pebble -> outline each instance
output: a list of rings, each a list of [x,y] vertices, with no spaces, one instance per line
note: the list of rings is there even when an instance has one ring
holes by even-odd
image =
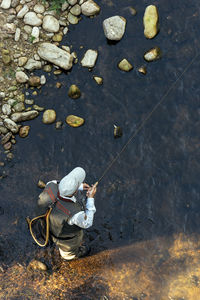
[[[60,82],[56,82],[56,88],[60,88],[62,85]]]
[[[7,133],[7,134],[2,137],[1,142],[2,145],[7,143],[11,138],[12,137],[12,133],[10,132]]]
[[[39,3],[35,5],[33,9],[35,13],[43,14],[45,10],[45,7],[41,4]]]
[[[77,4],[75,5],[70,9],[70,13],[75,16],[79,16],[81,13],[81,7]]]
[[[33,43],[35,43],[39,42],[39,33],[40,35],[39,28],[36,26],[34,26],[31,33],[31,37],[33,37],[34,38]]]
[[[9,153],[5,156],[10,160],[12,160],[14,156],[13,153],[9,152],[11,153]]]
[[[112,40],[118,41],[119,39],[120,41],[123,36],[125,31],[126,25],[126,20],[124,17],[118,16],[115,16],[108,18],[103,21],[103,27],[104,33],[107,39]]]
[[[147,51],[144,55],[144,59],[149,62],[157,60],[160,58],[161,58],[161,51],[159,47],[155,47]]]
[[[123,71],[128,72],[133,69],[133,66],[125,59],[123,59],[123,60],[119,62],[118,67],[119,69]]]
[[[9,9],[11,5],[11,0],[3,0],[1,4],[1,8],[5,9]]]
[[[44,111],[44,107],[41,107],[37,105],[33,105],[33,109],[37,110],[38,111]]]
[[[88,49],[84,55],[83,59],[81,60],[81,64],[83,67],[87,67],[90,68],[94,67],[95,64],[97,59],[98,53],[98,51],[96,50],[89,49],[89,51]]]
[[[66,122],[67,124],[73,127],[78,127],[84,124],[84,119],[80,117],[73,115],[69,115],[68,117],[67,115]]]
[[[11,132],[15,134],[16,133],[19,131],[18,125],[12,120],[8,118],[6,118],[5,120],[4,118],[4,123],[5,127],[11,131]]]
[[[73,99],[76,99],[80,97],[81,95],[80,89],[75,85],[73,85],[75,84],[71,85],[68,92],[68,96]]]
[[[12,148],[12,144],[13,143],[9,142],[3,145],[5,151],[6,150],[10,150]]]
[[[16,42],[19,41],[21,32],[20,28],[16,28],[15,36],[14,39]]]
[[[93,16],[99,13],[100,11],[100,6],[92,0],[89,0],[85,2],[81,5],[82,14],[86,16]]]
[[[20,19],[24,17],[27,12],[29,11],[29,7],[26,5],[24,5],[19,11],[17,14],[17,18],[21,18]]]
[[[39,18],[37,16],[35,12],[29,12],[25,14],[24,19],[24,23],[28,25],[35,26],[40,26],[42,24],[42,20]]]
[[[52,39],[53,41],[57,42],[61,42],[63,38],[63,33],[57,33],[56,35],[55,33]]]
[[[24,68],[30,71],[33,71],[35,69],[41,69],[42,65],[40,61],[37,61],[31,58],[30,58],[24,66]]]
[[[44,124],[50,124],[54,122],[55,122],[56,118],[56,114],[55,110],[51,109],[47,109],[49,110],[45,110],[43,114],[43,118],[42,120]]]
[[[26,83],[27,82],[29,78],[28,77],[23,71],[17,71],[15,76],[18,83]]]
[[[40,78],[39,76],[31,76],[28,81],[29,85],[33,87],[37,87],[41,85]]]
[[[21,67],[25,65],[27,63],[28,59],[27,57],[19,57],[18,62],[18,66]]]
[[[28,34],[31,34],[32,32],[32,27],[30,25],[26,25],[23,27],[24,31]]]
[[[60,27],[59,22],[55,17],[50,15],[46,15],[43,20],[43,24],[42,25],[43,29],[49,32],[53,32],[54,33],[59,31]]]
[[[41,75],[40,80],[41,85],[47,84],[46,83],[46,79],[45,75]]]
[[[93,78],[99,86],[100,85],[103,83],[103,78],[102,77],[94,76],[93,77]]]
[[[146,38],[151,39],[155,37],[157,35],[158,31],[158,11],[156,6],[154,5],[151,5],[147,6],[145,11],[143,19],[144,29],[144,34]]]
[[[73,6],[74,5],[79,1],[77,0],[68,0],[69,5]]]
[[[45,65],[43,68],[44,71],[47,72],[51,72],[52,70],[52,66],[50,65]]]
[[[138,68],[138,72],[143,74],[146,75],[147,71],[145,66],[142,66]]]
[[[30,130],[30,126],[22,126],[19,131],[19,136],[22,138],[24,138],[28,136]]]
[[[11,116],[11,120],[15,122],[19,122],[24,121],[31,120],[37,117],[39,113],[37,112],[39,111],[33,110],[26,112],[17,112],[12,114]]]
[[[23,102],[18,102],[20,103],[15,104],[13,107],[16,113],[17,112],[21,112],[25,110],[25,107]]]
[[[11,113],[11,105],[10,105],[6,103],[7,104],[3,104],[2,109],[3,114],[9,116]]]
[[[61,7],[61,11],[63,12],[63,11],[67,10],[68,6],[69,8],[69,3],[67,1],[63,3]]]
[[[69,12],[67,18],[67,19],[71,25],[72,23],[73,25],[78,24],[79,20],[77,16],[75,16]]]
[[[63,122],[61,121],[57,121],[55,125],[56,130],[57,129],[61,129],[63,125]]]

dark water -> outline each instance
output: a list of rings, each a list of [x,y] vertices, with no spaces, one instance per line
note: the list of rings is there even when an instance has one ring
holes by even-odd
[[[85,18],[77,25],[71,26],[69,32],[62,42],[63,45],[73,45],[72,50],[76,51],[80,60],[87,49],[97,49],[99,53],[96,65],[91,72],[79,64],[74,65],[71,72],[58,75],[46,75],[47,83],[35,97],[31,95],[27,98],[35,98],[35,104],[56,110],[58,120],[64,121],[68,114],[74,114],[85,118],[85,125],[79,128],[71,128],[65,123],[62,130],[56,130],[54,124],[45,126],[42,122],[42,114],[33,121],[25,123],[31,126],[30,135],[24,140],[17,138],[17,144],[14,149],[15,160],[6,163],[5,170],[8,176],[1,181],[0,236],[0,257],[5,265],[18,261],[26,263],[31,259],[36,248],[29,235],[24,219],[28,215],[33,216],[35,204],[40,191],[37,185],[38,180],[48,181],[52,179],[60,179],[76,166],[82,166],[87,171],[87,182],[91,184],[98,179],[132,134],[184,70],[191,60],[200,50],[200,8],[197,0],[190,1],[182,0],[154,1],[150,3],[158,6],[160,20],[160,33],[152,40],[145,39],[143,32],[142,18],[149,1],[140,1],[117,0],[109,7],[109,1],[99,1],[101,8],[101,14],[94,19]],[[166,238],[170,242],[170,237],[177,233],[192,234],[199,234],[200,190],[199,182],[200,170],[200,143],[199,139],[200,117],[200,55],[178,82],[174,88],[102,180],[96,196],[96,212],[94,226],[88,230],[87,236],[93,245],[93,253],[126,245],[134,245],[135,242]],[[102,28],[102,20],[113,15],[121,15],[127,19],[126,31],[122,40],[115,44],[107,43]],[[162,59],[152,63],[146,63],[143,59],[144,52],[154,46],[159,46],[163,52]],[[71,100],[67,94],[70,84],[77,84],[82,92],[81,99]],[[117,67],[117,63],[125,57],[134,65],[134,69],[128,73],[121,72]],[[123,127],[123,138],[113,139],[113,123]],[[137,71],[137,67],[147,65],[147,76],[142,76]],[[102,86],[98,86],[93,79],[93,75],[102,76],[104,81]],[[132,16],[127,8],[132,5],[137,9],[137,16]],[[131,254],[120,257],[127,264],[131,259]],[[58,80],[63,86],[59,89],[54,88]],[[43,74],[39,71],[34,74]]]

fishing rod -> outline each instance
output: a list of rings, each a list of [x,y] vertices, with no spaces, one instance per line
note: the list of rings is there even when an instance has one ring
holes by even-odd
[[[120,156],[125,150],[129,144],[138,134],[143,128],[147,122],[151,117],[153,114],[164,101],[171,91],[176,85],[183,76],[194,62],[200,54],[200,53],[197,53],[193,58],[186,66],[183,71],[169,88],[166,92],[157,103],[153,108],[147,115],[144,120],[140,122],[140,124],[133,133],[125,144],[120,151],[108,165],[98,180],[95,184],[95,186],[97,186],[110,169]]]

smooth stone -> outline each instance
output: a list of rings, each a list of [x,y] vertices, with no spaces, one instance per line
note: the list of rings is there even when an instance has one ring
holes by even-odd
[[[69,3],[67,1],[63,3],[61,7],[61,11],[63,12],[63,11],[67,10],[68,6],[69,8]]]
[[[11,138],[12,137],[12,133],[10,132],[9,132],[1,138],[1,143],[2,145],[7,143]]]
[[[119,39],[120,41],[123,36],[125,31],[126,25],[126,20],[124,17],[118,16],[115,16],[108,18],[103,21],[103,27],[104,33],[107,39],[112,40],[118,41]]]
[[[74,5],[79,1],[77,0],[68,0],[69,5],[73,6]]]
[[[161,58],[161,51],[159,47],[155,47],[147,51],[144,55],[144,59],[149,62],[157,60],[160,58]]]
[[[32,27],[30,25],[26,25],[23,27],[24,31],[28,34],[31,34],[32,32]]]
[[[123,60],[119,62],[118,67],[119,69],[123,71],[128,72],[133,69],[133,66],[125,59],[123,59]]]
[[[5,120],[3,121],[6,128],[8,129],[13,133],[17,133],[19,130],[18,125],[12,120],[8,118],[5,118],[7,119],[3,119]]]
[[[47,109],[49,110],[45,110],[43,114],[43,118],[42,120],[44,124],[50,124],[54,122],[55,122],[56,118],[56,114],[55,110],[51,109]]]
[[[32,111],[24,112],[17,112],[12,114],[11,116],[11,120],[15,122],[19,122],[24,121],[31,120],[35,118],[39,115],[38,111],[34,110],[30,110]]]
[[[12,143],[10,142],[7,143],[3,145],[4,150],[10,150],[12,147]]]
[[[52,70],[52,66],[50,65],[45,65],[43,68],[44,71],[47,72],[51,72]]]
[[[37,110],[38,111],[44,111],[45,108],[43,107],[37,106],[39,105],[33,105],[33,109]]]
[[[37,61],[31,58],[30,58],[24,66],[24,68],[30,71],[33,71],[35,69],[41,69],[42,65],[40,61]]]
[[[57,33],[56,35],[55,33],[52,39],[53,41],[57,42],[61,42],[63,38],[63,34],[61,33]]]
[[[20,1],[18,0],[12,0],[11,2],[11,6],[12,8],[16,8],[17,6],[17,4],[18,6]]]
[[[18,83],[26,83],[27,82],[29,78],[28,77],[23,71],[17,71],[15,76]]]
[[[68,96],[73,99],[76,99],[80,97],[81,96],[81,92],[79,88],[75,85],[73,85],[75,84],[71,85],[68,92]]]
[[[62,121],[57,121],[55,125],[55,128],[58,129],[62,129],[63,123]]]
[[[33,9],[35,13],[43,14],[45,10],[45,7],[41,4],[39,3],[35,5]]]
[[[99,86],[100,85],[103,83],[103,78],[102,77],[94,76],[93,78]]]
[[[19,136],[22,138],[24,138],[28,136],[30,130],[30,126],[22,126],[19,131]]]
[[[84,124],[84,119],[80,117],[73,115],[69,115],[68,117],[67,115],[66,122],[67,124],[73,127],[78,127]]]
[[[24,5],[22,8],[22,10],[21,8],[17,14],[17,18],[21,18],[20,19],[24,17],[26,14],[27,12],[28,14],[29,8],[27,5]]]
[[[37,87],[41,85],[40,78],[39,76],[31,76],[28,81],[29,85],[33,87]]]
[[[158,11],[156,6],[154,5],[150,5],[148,6],[147,6],[145,11],[143,19],[144,29],[144,34],[146,38],[151,39],[155,37],[157,35],[158,31],[158,19],[159,19],[158,15]]]
[[[17,112],[21,112],[25,110],[25,107],[23,102],[18,102],[20,103],[16,103],[13,107],[16,113]]]
[[[14,39],[16,42],[19,41],[21,33],[21,32],[20,28],[17,28],[15,34]]]
[[[41,58],[50,62],[66,70],[68,70],[72,68],[73,58],[70,54],[54,45],[50,43],[43,43],[39,46],[38,50],[38,53]]]
[[[75,5],[70,9],[70,13],[75,16],[79,16],[81,13],[81,9],[80,5],[77,4]]]
[[[9,116],[11,113],[11,105],[7,104],[3,104],[2,109],[3,114]]]
[[[38,187],[42,189],[45,188],[46,185],[44,181],[40,180],[39,180],[37,184]]]
[[[60,28],[59,22],[55,17],[50,15],[46,15],[43,19],[43,21],[42,28],[47,31],[50,32],[58,32]]]
[[[39,42],[39,36],[40,32],[38,27],[36,26],[34,26],[31,33],[31,37],[33,37],[34,38],[33,43]]]
[[[72,23],[73,25],[78,24],[79,20],[78,18],[69,12],[67,18],[67,19],[71,25]]]
[[[28,59],[27,57],[19,57],[18,62],[18,66],[21,67],[25,65],[27,63]]]
[[[92,0],[89,0],[85,2],[81,5],[82,14],[86,16],[93,16],[99,13],[100,11],[100,6]]]
[[[25,99],[25,103],[28,105],[33,105],[34,104],[34,100],[30,99]]]
[[[34,270],[45,271],[47,270],[47,266],[43,263],[37,260],[32,260],[29,264],[27,268],[29,270]]]
[[[147,71],[145,66],[142,66],[138,68],[138,72],[142,74],[146,75]]]
[[[81,61],[81,65],[84,67],[92,68],[95,65],[98,54],[98,51],[97,50],[93,50],[89,49],[89,51],[88,49],[84,55],[83,59]]]
[[[46,83],[46,79],[45,75],[41,75],[40,80],[41,85],[47,84]]]
[[[28,25],[35,26],[40,26],[42,24],[42,20],[39,18],[37,16],[35,12],[29,12],[25,14],[24,19],[24,23]]]
[[[3,0],[1,4],[1,8],[5,9],[9,9],[11,5],[11,0]]]

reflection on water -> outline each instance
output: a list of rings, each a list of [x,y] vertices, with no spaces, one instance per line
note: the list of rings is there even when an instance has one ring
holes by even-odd
[[[56,249],[53,256],[49,249],[43,250],[36,247],[29,236],[24,219],[28,215],[34,215],[35,202],[40,191],[36,186],[39,179],[46,181],[60,178],[77,165],[86,169],[88,182],[93,183],[100,177],[108,164],[121,149],[132,133],[155,105],[200,49],[199,38],[200,12],[197,0],[189,4],[186,0],[153,2],[158,6],[160,17],[160,33],[152,40],[146,40],[143,34],[142,17],[148,1],[119,1],[103,1],[101,14],[93,19],[83,18],[79,25],[73,27],[62,43],[72,46],[80,59],[88,48],[97,49],[99,53],[97,64],[91,72],[77,64],[70,73],[47,77],[47,83],[35,99],[36,104],[55,109],[59,120],[64,120],[68,114],[76,114],[86,119],[85,126],[74,129],[65,124],[62,130],[56,130],[53,125],[43,125],[40,117],[30,123],[31,128],[29,137],[22,141],[19,139],[14,151],[15,160],[5,166],[8,177],[1,181],[0,235],[1,279],[5,291],[0,290],[1,297],[11,299],[37,299],[43,295],[57,299],[93,299],[105,295],[111,299],[179,299],[197,300],[199,289],[199,198],[200,194],[199,183],[199,124],[200,111],[199,106],[199,57],[194,63],[148,122],[145,127],[127,148],[101,182],[96,199],[97,210],[94,226],[88,230],[86,237],[93,246],[92,257],[66,264],[59,259]],[[127,20],[127,28],[123,39],[115,45],[107,44],[102,28],[102,22],[105,18],[117,14],[124,16]],[[160,46],[163,53],[162,59],[154,63],[147,64],[147,76],[141,76],[137,71],[137,67],[144,65],[143,52],[156,45]],[[44,259],[49,265],[51,272],[46,274],[33,274],[26,271],[26,265],[34,257]],[[134,66],[134,70],[129,73],[118,71],[117,64],[122,58],[127,58]],[[82,92],[81,99],[73,100],[66,95],[70,84],[77,84]],[[113,123],[123,127],[123,136],[119,139],[113,139]],[[97,86],[92,75],[103,76],[104,82],[102,86]],[[133,4],[138,13],[133,17],[126,8]],[[61,89],[54,89],[57,81],[62,83]]]

